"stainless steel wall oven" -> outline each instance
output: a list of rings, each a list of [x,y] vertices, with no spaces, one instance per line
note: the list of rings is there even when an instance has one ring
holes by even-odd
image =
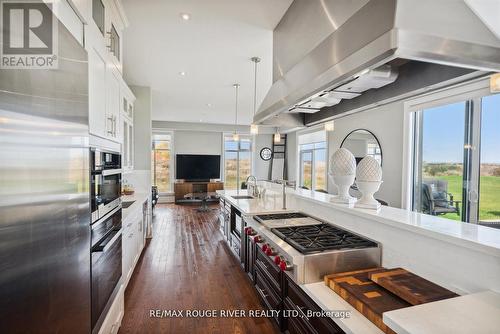
[[[121,193],[121,157],[119,153],[90,148],[90,193],[92,217],[91,222],[91,311],[92,333],[98,332],[113,299],[118,291],[122,274],[122,216]]]
[[[90,154],[91,185],[90,183],[91,201],[92,222],[95,222],[103,217],[108,213],[121,204],[121,182],[122,178],[121,161],[121,156],[119,153],[103,151],[91,147]]]

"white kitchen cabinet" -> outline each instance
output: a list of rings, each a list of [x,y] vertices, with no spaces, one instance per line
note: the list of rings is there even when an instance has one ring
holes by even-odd
[[[129,171],[133,170],[134,166],[134,139],[133,122],[127,118],[122,116],[122,132],[123,136],[122,157],[122,167],[124,171]]]
[[[121,139],[120,133],[121,129],[120,124],[120,85],[121,77],[119,73],[115,70],[108,67],[106,78],[106,94],[107,98],[106,101],[105,124],[105,130],[106,128],[105,136],[110,139],[116,141],[120,141]]]
[[[67,0],[60,0],[51,2],[53,12],[58,19],[75,38],[81,45],[84,45],[84,21],[82,20],[77,12]]]
[[[104,7],[104,38],[107,49],[110,56],[110,62],[114,64],[117,69],[122,73],[122,47],[123,43],[122,34],[123,30],[128,24],[128,22],[123,8],[120,1],[112,0],[92,0],[95,1],[99,1]]]
[[[89,133],[122,144],[124,126],[121,119],[122,87],[124,83],[121,73],[122,69],[120,57],[121,51],[121,40],[120,35],[125,25],[126,19],[120,1],[110,0],[67,0],[72,2],[74,8],[81,8],[83,17],[88,17],[88,21],[85,27],[85,47],[89,54]],[[133,163],[132,155],[127,153],[125,169],[132,169]],[[115,33],[114,41],[119,43],[111,45],[111,32]],[[127,137],[130,132],[129,127],[133,127],[132,117],[127,129]],[[127,151],[133,147],[133,143],[127,143]]]
[[[75,11],[81,20],[84,24],[89,24],[89,23],[91,19],[91,6],[92,0],[67,0],[68,2]]]
[[[107,76],[106,67],[106,61],[98,51],[94,47],[90,47],[87,49],[88,53],[89,75],[89,132],[97,136],[106,137],[106,124],[105,120],[106,106],[106,80]]]
[[[122,142],[122,167],[124,171],[129,171],[133,170],[134,166],[134,127],[133,123],[134,111],[134,104],[135,98],[133,94],[128,87],[125,82],[122,82],[121,91],[121,120]]]
[[[133,271],[142,251],[144,242],[143,239],[143,222],[142,205],[133,204],[136,206],[133,212],[128,215],[123,223],[122,250],[122,275],[125,288],[126,287],[132,275]]]
[[[125,291],[124,285],[122,285],[114,299],[114,300],[99,330],[98,334],[117,334],[124,314],[124,289]]]

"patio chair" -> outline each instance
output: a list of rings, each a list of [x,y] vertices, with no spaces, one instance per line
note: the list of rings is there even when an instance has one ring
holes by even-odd
[[[455,213],[460,216],[460,210],[459,205],[461,201],[454,200],[453,195],[447,191],[448,182],[444,180],[425,180],[422,184],[422,211],[429,214],[434,215],[440,215],[450,213]]]

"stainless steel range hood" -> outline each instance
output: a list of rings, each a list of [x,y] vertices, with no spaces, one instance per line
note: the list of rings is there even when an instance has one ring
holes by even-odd
[[[333,31],[299,60],[284,70],[279,66],[275,71],[275,80],[254,118],[256,124],[276,124],[276,120],[287,120],[288,124],[298,125],[303,119],[303,114],[290,114],[290,110],[297,112],[315,112],[309,109],[307,102],[313,98],[319,98],[321,109],[321,93],[343,86],[366,73],[391,64],[403,63],[407,61],[417,61],[482,71],[500,71],[500,42],[467,5],[464,0],[373,0],[369,1],[357,0],[360,5],[352,15],[344,20],[338,27],[334,27],[336,12],[346,14],[346,6],[354,6],[348,1],[342,0],[295,0],[283,19],[301,21],[301,10],[318,1],[332,24],[329,28]],[[303,15],[302,21],[309,20],[311,25],[315,24],[312,15]],[[293,45],[281,45],[282,48],[294,49]],[[280,64],[275,58],[274,67]],[[297,32],[288,32],[289,36]]]

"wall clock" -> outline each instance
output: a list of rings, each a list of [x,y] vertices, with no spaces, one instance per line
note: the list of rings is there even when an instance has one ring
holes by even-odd
[[[265,161],[269,161],[272,157],[272,151],[269,147],[265,147],[261,149],[260,154],[261,159]]]

